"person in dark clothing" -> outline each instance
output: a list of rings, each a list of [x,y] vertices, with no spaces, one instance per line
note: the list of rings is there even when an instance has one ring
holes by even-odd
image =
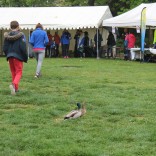
[[[23,62],[27,62],[28,58],[27,50],[26,46],[26,42],[24,33],[20,32],[19,23],[16,21],[12,21],[10,24],[11,31],[9,33],[5,32],[4,35],[4,41],[3,50],[6,56],[7,60],[9,63],[11,73],[12,77],[12,84],[10,85],[9,86],[12,95],[15,95],[18,90],[20,80],[22,76],[23,66]]]
[[[84,34],[84,49],[85,57],[91,57],[92,55],[92,51],[90,47],[88,46],[90,46],[89,43],[89,36],[87,31],[85,31]]]
[[[94,37],[94,42],[95,42],[95,49],[94,50],[95,52],[94,52],[94,55],[97,55],[97,46],[98,46],[98,50],[99,50],[99,56],[101,57],[101,42],[103,41],[102,35],[101,35],[99,30],[97,30],[98,31],[98,34],[97,34],[97,31]],[[98,35],[98,36],[97,36]],[[97,43],[98,42],[98,43]]]
[[[80,31],[79,28],[76,32],[76,33],[74,37],[75,42],[74,51],[74,57],[78,57],[77,49],[78,45],[78,41],[80,36]]]
[[[115,39],[113,34],[111,33],[113,32],[109,32],[109,34],[107,40],[107,47],[108,45],[107,54],[108,59],[110,57],[110,53],[112,58],[113,56],[113,48],[112,50],[113,46],[117,45],[116,44]]]
[[[78,56],[82,58],[83,57],[84,49],[84,35],[81,29],[79,32],[80,35],[78,39],[77,50],[77,52]]]
[[[46,44],[45,53],[45,57],[50,57],[50,52],[51,54],[50,50],[51,52],[51,47],[50,49],[51,45],[52,37],[53,37],[50,33],[49,29],[47,32],[47,34],[49,41],[47,45]]]
[[[56,31],[54,35],[55,47],[56,54],[55,52],[55,57],[58,57],[59,55],[59,49],[60,41],[60,37],[58,33],[58,31]]]

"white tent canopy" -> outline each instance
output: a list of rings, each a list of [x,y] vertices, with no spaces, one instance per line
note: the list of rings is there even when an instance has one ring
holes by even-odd
[[[9,25],[12,20],[17,20],[19,23],[22,29],[34,29],[37,23],[41,23],[44,27],[46,29],[69,29],[90,28],[98,28],[102,25],[102,21],[111,17],[112,17],[112,15],[108,6],[87,6],[85,7],[8,7],[10,8],[2,7],[0,9],[0,29],[9,29],[11,25]]]
[[[103,24],[103,26],[120,27],[133,27],[140,26],[141,16],[142,9],[145,7],[147,8],[146,11],[146,25],[149,26],[156,26],[156,3],[147,3],[149,4],[142,3],[142,4],[131,10],[118,16],[108,19],[105,20],[104,18],[102,26]]]

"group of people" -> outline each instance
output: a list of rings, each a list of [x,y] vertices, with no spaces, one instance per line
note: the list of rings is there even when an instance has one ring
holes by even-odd
[[[100,57],[101,55],[101,43],[103,40],[102,35],[101,35],[99,30],[98,29],[98,34],[97,36],[97,32],[94,37],[94,47],[92,47],[92,43],[90,42],[89,35],[87,31],[84,32],[80,29],[79,28],[76,32],[76,33],[74,36],[75,43],[74,52],[74,57],[89,57],[96,56],[97,54],[97,46],[98,48]],[[47,33],[49,41],[46,47],[45,52],[45,57],[58,57],[59,55],[59,48],[61,45],[62,51],[62,57],[65,58],[69,58],[69,51],[70,41],[72,38],[70,33],[68,30],[64,29],[64,30],[62,33],[61,37],[59,36],[57,30],[54,35],[54,36],[50,34],[50,31],[47,31]],[[109,48],[111,51],[111,48],[109,44]],[[109,40],[110,42],[110,39]]]
[[[94,36],[93,40],[94,41],[90,40],[89,35],[87,31],[84,32],[80,29],[79,28],[76,32],[76,33],[74,36],[75,43],[74,50],[74,57],[96,57],[97,55],[97,49],[99,53],[99,57],[102,57],[102,54],[101,43],[103,40],[102,36],[98,28],[97,32]],[[62,57],[65,58],[69,58],[69,53],[70,41],[72,38],[70,32],[67,30],[65,28],[60,37],[57,30],[53,36],[48,29],[47,34],[49,41],[47,45],[46,44],[45,53],[45,57],[49,57],[49,58],[53,57],[57,57],[60,55],[59,51],[59,47],[61,47],[62,51]],[[107,45],[108,47],[107,52],[107,56],[110,57],[114,57],[113,52],[114,47],[116,44],[114,36],[111,31],[110,33],[109,31],[109,35],[107,39]]]
[[[59,47],[61,44],[62,50],[62,55],[64,58],[68,58],[69,56],[69,47],[71,38],[71,34],[67,31],[69,30],[64,29],[64,31],[62,33],[61,38],[58,34],[58,31],[56,31],[54,35],[51,35],[50,31],[47,31],[47,35],[49,40],[48,44],[46,45],[45,52],[45,57],[50,57],[48,58],[54,57],[58,57],[59,55]]]
[[[26,39],[25,34],[20,31],[20,27],[18,21],[11,21],[10,23],[10,27],[11,31],[8,33],[4,33],[4,39],[3,50],[9,63],[11,73],[12,77],[12,82],[9,86],[12,95],[15,95],[19,90],[19,83],[22,76],[23,66],[23,62],[27,62],[28,60],[28,56],[26,44]],[[37,62],[36,72],[35,74],[35,78],[39,78],[41,75],[41,70],[43,59],[45,55],[45,48],[49,41],[47,33],[43,30],[43,26],[39,23],[36,25],[36,29],[32,32],[31,37],[29,40],[29,42],[32,46],[33,48],[33,52]]]
[[[9,87],[11,91],[11,94],[15,95],[19,90],[19,83],[22,76],[23,66],[23,62],[27,62],[28,60],[28,56],[26,44],[26,38],[24,33],[20,31],[20,27],[18,21],[11,21],[10,23],[10,27],[11,31],[9,33],[5,33],[4,35],[4,39],[3,50],[9,63],[11,73],[12,77],[12,82]],[[62,34],[60,38],[57,31],[53,37],[48,30],[48,32],[47,32],[43,30],[43,26],[39,23],[38,22],[34,31],[33,30],[29,39],[29,43],[31,44],[33,53],[35,58],[36,58],[37,63],[35,75],[34,78],[39,78],[41,75],[41,69],[44,57],[45,57],[45,51],[49,49],[49,55],[50,57],[55,54],[55,56],[58,56],[58,49],[60,44],[62,47],[62,54],[64,58],[68,58],[69,56],[68,54],[71,37],[71,34],[65,29]],[[87,51],[89,53],[89,42],[88,32],[82,32],[82,30],[77,30],[77,32],[74,38],[75,40],[75,55],[80,57],[84,57],[82,56],[84,52],[87,54]],[[100,50],[102,39],[103,41],[102,36],[99,31],[95,34],[94,39],[95,45],[95,49],[99,48]],[[53,47],[55,47],[55,52],[54,54]],[[97,35],[98,32],[98,37]]]
[[[47,31],[47,34],[49,41],[46,47],[45,52],[45,57],[58,57],[59,55],[59,51],[60,37],[58,34],[58,32],[57,30],[53,36],[52,36],[50,32],[51,31]]]

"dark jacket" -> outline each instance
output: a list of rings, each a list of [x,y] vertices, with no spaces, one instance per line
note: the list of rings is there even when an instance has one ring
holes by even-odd
[[[108,37],[107,40],[107,44],[108,46],[112,46],[116,45],[116,42],[113,34],[110,32]]]
[[[4,34],[4,41],[3,50],[7,58],[7,60],[11,57],[15,58],[23,62],[27,62],[28,58],[26,45],[25,38],[24,34],[22,32],[18,31],[12,31],[8,33],[6,31]]]
[[[98,47],[101,47],[101,43],[103,40],[102,36],[99,32],[98,35]],[[97,32],[94,37],[94,41],[96,46],[97,46]]]

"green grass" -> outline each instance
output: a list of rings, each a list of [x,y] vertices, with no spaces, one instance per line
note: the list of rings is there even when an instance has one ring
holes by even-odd
[[[42,70],[42,76],[39,80],[34,78],[36,63],[35,59],[30,59],[28,63],[24,65],[23,76],[20,83],[20,92],[15,96],[10,95],[9,85],[11,80],[8,64],[4,58],[0,58],[0,147],[0,155],[3,156],[155,156],[156,154],[156,63],[143,63],[119,60],[95,59],[60,59],[44,59]],[[83,117],[73,120],[63,120],[63,118],[70,110],[75,109],[77,101],[81,103],[86,102],[87,113]]]

